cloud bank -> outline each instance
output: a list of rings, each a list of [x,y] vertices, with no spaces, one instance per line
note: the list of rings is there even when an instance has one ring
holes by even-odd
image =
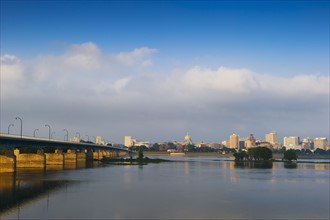
[[[139,139],[147,139],[153,141],[162,141],[181,140],[188,131],[196,141],[219,141],[227,139],[231,133],[237,133],[241,136],[246,136],[253,132],[258,138],[264,138],[265,133],[275,130],[281,135],[324,136],[329,135],[329,76],[315,74],[286,77],[259,73],[243,68],[230,68],[219,65],[216,70],[205,66],[194,66],[181,70],[174,69],[168,72],[159,72],[152,58],[161,52],[154,48],[143,47],[116,54],[103,54],[101,49],[93,42],[71,45],[60,55],[42,55],[26,60],[7,53],[1,56],[1,132],[6,133],[7,127],[18,115],[24,118],[24,133],[30,136],[35,128],[39,128],[41,135],[47,136],[44,124],[51,123],[59,140],[64,135],[63,128],[70,130],[73,135],[77,132],[91,136],[101,135],[110,142],[122,143],[124,135],[131,135]],[[18,125],[12,128],[13,133],[18,131]]]

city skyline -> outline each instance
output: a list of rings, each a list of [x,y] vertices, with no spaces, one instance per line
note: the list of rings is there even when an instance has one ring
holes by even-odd
[[[48,130],[44,124],[49,124],[59,139],[65,135],[64,128],[74,134],[78,132],[92,136],[99,135],[114,143],[121,143],[124,136],[128,134],[143,140],[160,141],[180,140],[187,131],[196,140],[215,142],[225,139],[234,133],[247,137],[251,134],[263,138],[266,133],[276,130],[280,141],[284,136],[317,137],[329,137],[329,1],[230,1],[210,2],[169,1],[155,2],[133,1],[118,2],[66,1],[55,2],[1,1],[1,133],[7,133],[8,125],[13,133],[19,134],[19,123],[14,117],[21,117],[24,123],[23,133],[30,136],[38,128],[38,135],[48,137]]]

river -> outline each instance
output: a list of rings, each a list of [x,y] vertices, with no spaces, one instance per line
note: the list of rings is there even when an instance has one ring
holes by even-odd
[[[161,158],[176,160],[173,162],[167,162],[158,164],[136,165],[94,165],[89,168],[79,169],[20,170],[15,174],[0,174],[0,219],[267,219],[329,219],[329,186],[330,164],[299,163],[295,166],[287,166],[281,162],[276,162],[267,165],[245,164],[240,164],[217,157],[168,157],[162,156]]]

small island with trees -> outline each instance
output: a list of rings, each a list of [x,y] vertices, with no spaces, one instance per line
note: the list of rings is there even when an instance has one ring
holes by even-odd
[[[235,161],[262,161],[266,162],[270,161],[274,161],[272,153],[272,152],[273,151],[266,147],[258,147],[254,148],[247,149],[249,150],[247,151],[242,151],[236,152],[232,155],[235,157]],[[290,162],[298,160],[298,156],[295,151],[296,150],[290,149],[284,152],[283,156],[282,161]]]
[[[232,155],[235,157],[235,161],[270,161],[273,157],[272,152],[269,148],[265,147],[258,147],[254,148],[247,149],[249,150],[247,151],[242,151],[236,152]]]
[[[266,147],[257,147],[255,148],[251,148],[246,151],[242,151],[242,150],[234,153],[233,155],[235,158],[235,165],[240,167],[261,168],[272,168],[272,163],[275,162],[281,162],[281,161],[273,159],[272,150]],[[295,151],[296,150],[291,149],[286,151],[285,151],[283,155],[282,162],[285,162],[285,167],[288,168],[295,168],[297,165],[297,161],[298,157]]]
[[[131,155],[129,158],[105,158],[101,159],[101,162],[105,164],[109,164],[124,165],[145,165],[151,163],[172,162],[169,160],[161,159],[159,158],[153,159],[146,157],[145,158],[142,150],[140,150],[139,149],[137,158],[133,158]]]

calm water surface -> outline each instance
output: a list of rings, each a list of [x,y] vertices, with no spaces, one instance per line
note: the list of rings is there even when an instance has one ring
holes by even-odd
[[[0,219],[329,219],[329,186],[330,164],[300,163],[296,167],[286,166],[282,163],[274,163],[265,167],[256,165],[243,165],[213,157],[170,157],[178,162],[142,165],[112,165],[94,168],[66,170],[53,170],[41,171],[33,170],[21,172],[14,174],[0,174],[1,185],[0,198],[1,202],[0,211]]]

